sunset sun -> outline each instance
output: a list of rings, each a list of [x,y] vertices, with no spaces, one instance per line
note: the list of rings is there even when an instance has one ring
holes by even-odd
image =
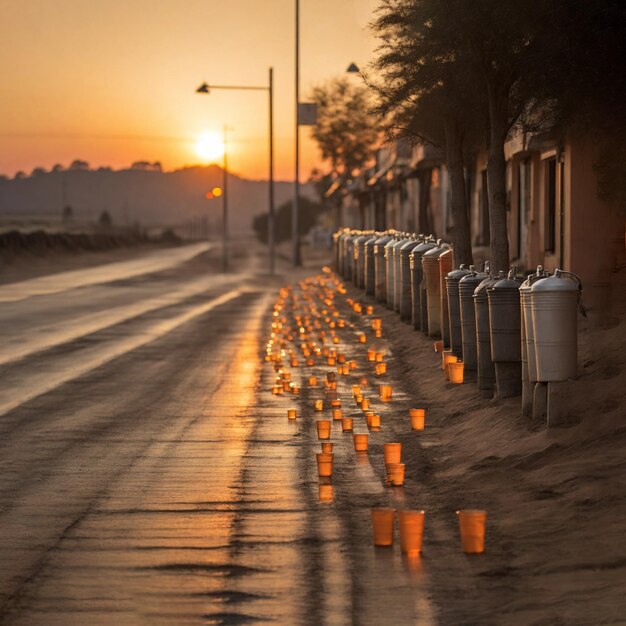
[[[215,161],[224,155],[224,144],[223,137],[218,132],[204,132],[199,135],[195,144],[195,153],[204,161]]]

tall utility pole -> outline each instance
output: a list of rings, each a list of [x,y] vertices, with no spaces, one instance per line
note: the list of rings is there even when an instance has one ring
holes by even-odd
[[[204,82],[196,89],[196,93],[209,94],[211,90],[267,91],[269,95],[269,158],[268,187],[269,205],[267,235],[268,235],[269,265],[270,274],[274,274],[275,262],[275,221],[274,198],[274,147],[273,124],[273,68],[269,67],[269,81],[268,86],[232,85],[210,85]],[[223,176],[223,237],[224,241],[222,263],[223,271],[227,271],[228,261],[228,227],[227,174],[227,129],[225,125],[224,130],[224,153]]]
[[[273,69],[271,66],[269,69],[269,177],[268,184],[269,188],[268,227],[269,268],[270,275],[273,275],[275,271],[275,234],[274,195],[274,170],[273,172],[274,156],[273,117]]]
[[[228,242],[229,238],[228,227],[228,170],[227,147],[227,133],[228,129],[227,125],[224,125],[223,130],[224,156],[223,154],[223,181],[222,185],[223,189],[222,200],[222,270],[224,273],[228,271]]]
[[[301,265],[299,241],[299,160],[300,153],[299,138],[299,59],[300,52],[299,29],[299,0],[295,0],[295,103],[295,164],[294,187],[294,197],[292,209],[292,232],[293,254],[293,265],[297,267]]]

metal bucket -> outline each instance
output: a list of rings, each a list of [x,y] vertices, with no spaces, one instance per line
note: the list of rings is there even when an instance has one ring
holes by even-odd
[[[422,258],[422,263],[427,294],[426,300],[428,321],[427,332],[428,336],[435,337],[441,337],[441,298],[440,296],[441,286],[438,257],[449,249],[447,245],[444,247],[439,239],[436,247],[425,253]]]
[[[393,299],[393,311],[400,312],[401,285],[401,249],[411,240],[407,234],[404,234],[397,243],[393,247],[394,280]]]
[[[491,342],[489,312],[487,290],[506,275],[501,271],[499,277],[489,277],[483,280],[476,288],[474,292],[474,302],[476,322],[477,342],[478,387],[484,396],[491,397],[495,388],[495,367],[491,357]]]
[[[531,301],[535,349],[536,353],[537,377],[538,382],[548,382],[563,381],[577,376],[577,315],[580,304],[582,285],[577,275],[557,269],[553,276],[538,280],[531,286]]]
[[[450,344],[453,354],[459,358],[463,357],[462,346],[461,323],[459,297],[459,280],[471,272],[463,264],[457,269],[453,270],[448,273],[445,279],[448,304],[449,325],[450,329]]]
[[[386,297],[386,275],[385,250],[388,243],[393,240],[393,235],[386,233],[375,241],[374,246],[375,285],[375,297],[377,301],[384,302]]]
[[[367,240],[364,245],[364,274],[365,284],[364,286],[366,295],[374,295],[375,291],[375,272],[374,249],[374,244],[380,236],[380,233],[373,233]]]
[[[371,232],[365,232],[356,238],[355,237],[354,248],[355,271],[354,282],[357,287],[363,289],[365,288],[365,243],[371,236]]]
[[[508,277],[497,282],[488,290],[491,342],[491,354],[493,362],[521,362],[521,336],[520,313],[520,295],[519,288],[522,281],[514,276],[513,270],[511,270]]]
[[[387,243],[384,249],[386,280],[386,286],[385,301],[387,308],[393,309],[394,279],[394,273],[395,267],[393,261],[393,250],[399,239],[399,235],[396,235],[392,240]]]
[[[441,303],[440,306],[440,324],[443,342],[446,347],[450,347],[450,330],[447,293],[445,281],[446,276],[454,268],[454,261],[453,250],[450,248],[439,256],[438,262],[439,264],[439,274],[440,286],[439,290]]]
[[[472,265],[468,274],[462,277],[458,283],[459,299],[459,308],[461,329],[462,351],[462,356],[464,364],[464,370],[472,372],[477,370],[478,364],[477,331],[474,298],[475,288],[489,276],[485,273],[477,273]]]
[[[413,239],[408,240],[399,250],[400,257],[400,301],[399,308],[401,320],[407,321],[411,320],[412,311],[411,290],[411,279],[410,256],[412,251],[422,242],[423,238]]]
[[[411,276],[411,319],[413,328],[417,330],[427,328],[427,323],[426,319],[422,320],[422,300],[424,303],[424,311],[426,308],[426,293],[423,278],[423,271],[422,260],[423,254],[435,247],[437,245],[433,237],[430,236],[412,250],[409,256],[409,261]]]

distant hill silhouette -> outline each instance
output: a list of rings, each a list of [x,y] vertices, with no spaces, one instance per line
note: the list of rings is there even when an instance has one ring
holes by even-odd
[[[188,167],[170,172],[162,172],[157,164],[138,163],[129,169],[115,170],[109,168],[87,169],[87,163],[76,161],[70,169],[65,170],[57,167],[49,173],[37,167],[30,176],[18,175],[12,179],[0,176],[0,215],[61,215],[65,205],[70,205],[75,219],[96,221],[103,211],[108,211],[116,225],[139,221],[143,225],[176,225],[207,214],[217,220],[221,212],[221,199],[206,200],[205,193],[214,187],[222,185],[222,170],[218,165]],[[268,206],[266,181],[249,180],[231,173],[229,177],[229,196],[230,220],[233,230],[251,230],[253,216],[266,212]],[[292,182],[275,182],[275,202],[277,207],[293,195]],[[312,190],[309,185],[302,185],[302,195],[312,195]]]

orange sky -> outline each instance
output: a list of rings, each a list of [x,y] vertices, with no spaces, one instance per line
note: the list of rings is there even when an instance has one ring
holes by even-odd
[[[0,84],[0,173],[11,175],[20,170],[30,173],[34,166],[68,165],[75,157],[87,160],[91,166],[110,165],[117,169],[137,160],[161,161],[167,171],[200,161],[193,147],[200,132],[220,130],[225,122],[233,128],[229,158],[231,169],[248,177],[267,177],[267,98],[265,93],[216,91],[208,96],[193,93],[201,81],[217,84],[267,84],[267,67],[274,66],[276,94],[275,102],[276,177],[289,180],[293,176],[294,94],[294,0],[0,0],[0,57],[3,69]],[[306,100],[312,86],[343,73],[351,60],[364,67],[371,59],[376,42],[366,27],[379,0],[301,0],[301,100]],[[302,178],[306,178],[317,161],[317,150],[302,127]]]

